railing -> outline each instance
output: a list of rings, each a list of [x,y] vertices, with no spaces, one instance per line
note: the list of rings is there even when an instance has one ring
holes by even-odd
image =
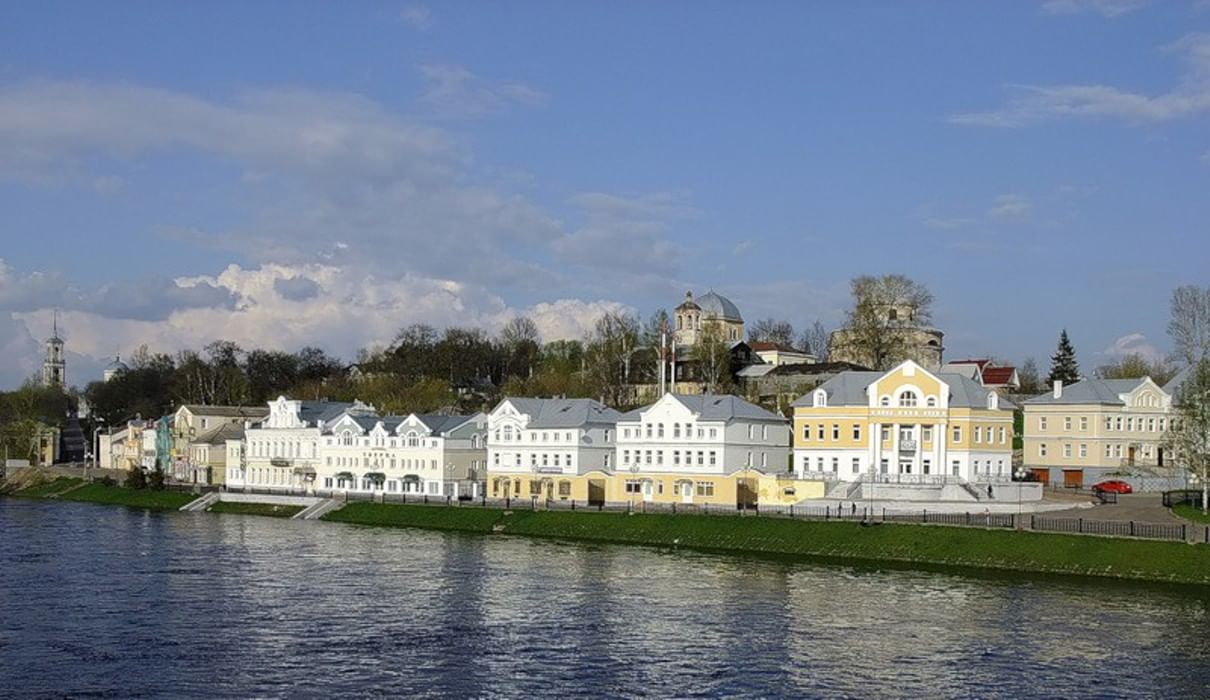
[[[1078,518],[1055,518],[1035,515],[1031,515],[1028,527],[1037,531],[1070,533],[1183,541],[1188,539],[1189,525],[1185,523],[1151,523],[1145,522],[1101,520]]]
[[[1201,490],[1196,490],[1184,489],[1186,490],[1167,491],[1162,494],[1163,505],[1170,508],[1179,505],[1186,504],[1201,505],[1203,493]]]

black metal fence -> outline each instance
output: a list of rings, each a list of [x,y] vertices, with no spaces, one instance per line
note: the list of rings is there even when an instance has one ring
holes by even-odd
[[[1162,494],[1163,505],[1167,507],[1172,507],[1178,505],[1187,504],[1200,505],[1202,501],[1202,490],[1181,490],[1167,491]]]

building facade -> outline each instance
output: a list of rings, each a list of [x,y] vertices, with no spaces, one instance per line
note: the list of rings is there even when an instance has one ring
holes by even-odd
[[[505,398],[488,414],[488,496],[494,498],[537,498],[555,500],[589,500],[588,484],[582,477],[590,472],[613,473],[615,466],[616,423],[622,414],[592,399],[571,399]]]
[[[289,489],[295,490],[312,488],[321,457],[319,450],[323,431],[327,423],[347,413],[355,415],[374,415],[374,408],[359,402],[351,403],[291,400],[281,396],[268,404],[269,414],[259,423],[248,422],[245,434],[246,443],[239,468],[228,470],[226,479],[228,487],[241,487]]]
[[[1173,414],[1173,396],[1148,378],[1116,380],[1087,379],[1065,386],[1060,381],[1054,384],[1052,391],[1024,401],[1024,464],[1036,480],[1075,487],[1092,484],[1111,474],[1124,473],[1166,475],[1173,465],[1166,463],[1163,442]]]
[[[910,359],[888,372],[843,372],[801,397],[794,405],[794,471],[799,477],[848,482],[924,484],[1004,482],[1012,478],[1013,404],[963,374],[934,374]]]
[[[486,446],[487,416],[481,413],[472,415],[436,415],[380,416],[346,412],[323,428],[314,487],[322,490],[361,491],[459,498],[480,496],[486,473],[487,450]]]
[[[938,329],[921,325],[917,320],[915,307],[905,303],[883,305],[876,310],[879,320],[878,333],[895,334],[901,338],[904,356],[892,359],[899,361],[909,359],[931,372],[937,372],[941,369],[944,350],[944,333]],[[852,330],[843,328],[832,332],[829,339],[829,360],[835,362],[847,362],[875,368],[880,367],[879,358],[871,356],[868,350],[860,341],[860,334]]]
[[[225,482],[225,459],[220,453],[225,452],[225,440],[242,438],[245,423],[261,421],[269,415],[269,409],[264,406],[226,406],[182,405],[174,412],[172,425],[171,478],[184,483],[207,484],[220,484]],[[193,443],[203,436],[208,440],[203,449],[199,451],[193,450]],[[219,434],[216,430],[227,425],[236,426],[238,430],[229,429]],[[200,462],[194,458],[201,453],[208,457]]]
[[[601,471],[587,477],[602,482],[605,502],[631,502],[728,505],[751,505],[756,503],[760,475],[788,472],[789,441],[789,422],[785,419],[733,395],[681,395],[668,393],[653,404],[622,415],[617,422],[616,468],[613,472]]]

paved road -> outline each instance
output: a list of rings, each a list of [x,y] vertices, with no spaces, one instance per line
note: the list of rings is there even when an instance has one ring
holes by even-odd
[[[1089,520],[1130,521],[1159,523],[1174,522],[1188,522],[1173,515],[1169,509],[1163,506],[1161,494],[1155,493],[1119,495],[1117,504],[1097,505],[1091,508],[1078,508],[1047,513],[1056,517],[1077,517]]]

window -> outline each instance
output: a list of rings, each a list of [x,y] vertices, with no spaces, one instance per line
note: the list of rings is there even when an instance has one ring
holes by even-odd
[[[746,466],[752,466],[752,453],[753,452],[749,451],[746,454],[746,460],[745,462]]]
[[[1147,432],[1155,432],[1155,420],[1152,416],[1152,418],[1148,418],[1147,423]]]
[[[624,438],[628,439],[631,437],[631,433],[630,428],[624,428],[623,431]]]
[[[1070,431],[1072,426],[1072,421],[1071,417],[1067,416],[1064,419],[1064,431]]]
[[[641,494],[642,482],[637,480],[626,480],[624,487],[625,493],[630,494]]]
[[[839,470],[839,458],[833,457],[831,461],[831,471],[836,474]]]
[[[1070,443],[1064,443],[1063,448],[1063,456],[1066,458],[1070,458],[1072,455],[1072,447]]]
[[[1080,458],[1086,458],[1088,451],[1086,442],[1079,445],[1079,454],[1078,452]]]
[[[890,437],[889,426],[882,425],[880,433],[880,439],[883,443],[889,441]]]
[[[559,482],[558,488],[558,492],[559,496],[563,497],[567,497],[571,495],[571,490],[572,486],[570,481],[563,480]]]
[[[852,458],[851,463],[851,472],[854,474],[858,474],[860,471],[860,458]]]
[[[612,453],[607,452],[604,456],[604,467],[607,469],[611,467],[611,461]],[[570,465],[570,458],[569,460],[569,467]]]
[[[889,469],[889,460],[885,458],[881,458],[879,467],[881,474],[887,474]]]
[[[631,464],[630,454],[630,450],[623,450],[623,464],[627,465]]]
[[[1126,427],[1127,431],[1134,431],[1134,417],[1128,417],[1126,423]]]
[[[755,433],[755,425],[749,423],[748,430],[748,439],[753,441]]]
[[[1122,457],[1122,444],[1119,443],[1115,445],[1115,457],[1120,458]]]
[[[660,423],[657,427],[657,438],[664,438],[664,424]]]
[[[975,426],[973,430],[974,442],[978,444],[982,442],[982,430],[981,426]]]
[[[1115,425],[1114,429],[1117,431],[1123,431],[1123,417],[1119,416],[1115,418]]]
[[[917,394],[913,391],[908,390],[900,394],[898,404],[901,407],[915,407],[917,404]]]
[[[1047,446],[1044,442],[1039,444],[1038,452],[1040,457],[1047,457]]]
[[[681,425],[678,423],[673,423],[673,438],[681,438]]]
[[[645,427],[645,436],[649,439],[653,437],[653,425],[649,423]]]
[[[1000,426],[999,431],[999,444],[1006,444],[1006,428]]]
[[[852,429],[852,439],[855,441],[861,441],[861,424],[853,424]]]
[[[697,455],[697,464],[700,466],[704,464],[704,452],[698,450]]]
[[[1161,417],[1158,422],[1158,428],[1160,432],[1164,432],[1166,429],[1166,418]]]
[[[926,406],[931,408],[937,406],[937,400],[935,396],[928,396],[926,400]]]
[[[767,453],[763,452],[761,454],[761,468],[767,468]],[[711,464],[714,465],[714,454],[712,451],[710,454],[711,460]]]
[[[762,441],[768,441],[768,426],[763,424],[762,429],[762,438],[761,436]],[[715,429],[711,429],[711,437],[714,438],[715,436]]]
[[[838,424],[832,424],[832,440],[835,441],[839,440],[840,429]]]
[[[664,450],[660,450],[656,452],[656,460],[657,465],[663,465],[664,461]]]
[[[802,427],[802,436],[804,442],[809,442],[811,439],[811,426],[805,423]]]
[[[680,465],[680,451],[675,449],[672,453],[672,465]]]
[[[1040,416],[1038,420],[1038,427],[1039,431],[1047,431],[1047,418],[1044,416]]]
[[[709,464],[712,466],[716,465],[716,451],[709,451]]]
[[[697,482],[696,487],[696,492],[697,496],[708,497],[714,496],[714,482]]]
[[[609,429],[604,429],[604,438],[605,442],[612,442],[612,431]]]
[[[645,450],[644,457],[644,462],[647,466],[652,464],[652,450]]]
[[[890,407],[890,396],[883,396],[880,400],[880,407]]]
[[[1080,431],[1088,431],[1088,419],[1085,415],[1080,418]]]
[[[821,441],[825,439],[825,428],[823,424],[819,424],[817,431],[817,438]]]
[[[931,459],[922,459],[922,473],[927,475],[931,473]]]
[[[960,426],[955,426],[952,431],[952,442],[957,443],[961,442],[962,436],[962,430]]]
[[[954,476],[960,476],[960,460],[953,460],[951,467],[951,474]]]

